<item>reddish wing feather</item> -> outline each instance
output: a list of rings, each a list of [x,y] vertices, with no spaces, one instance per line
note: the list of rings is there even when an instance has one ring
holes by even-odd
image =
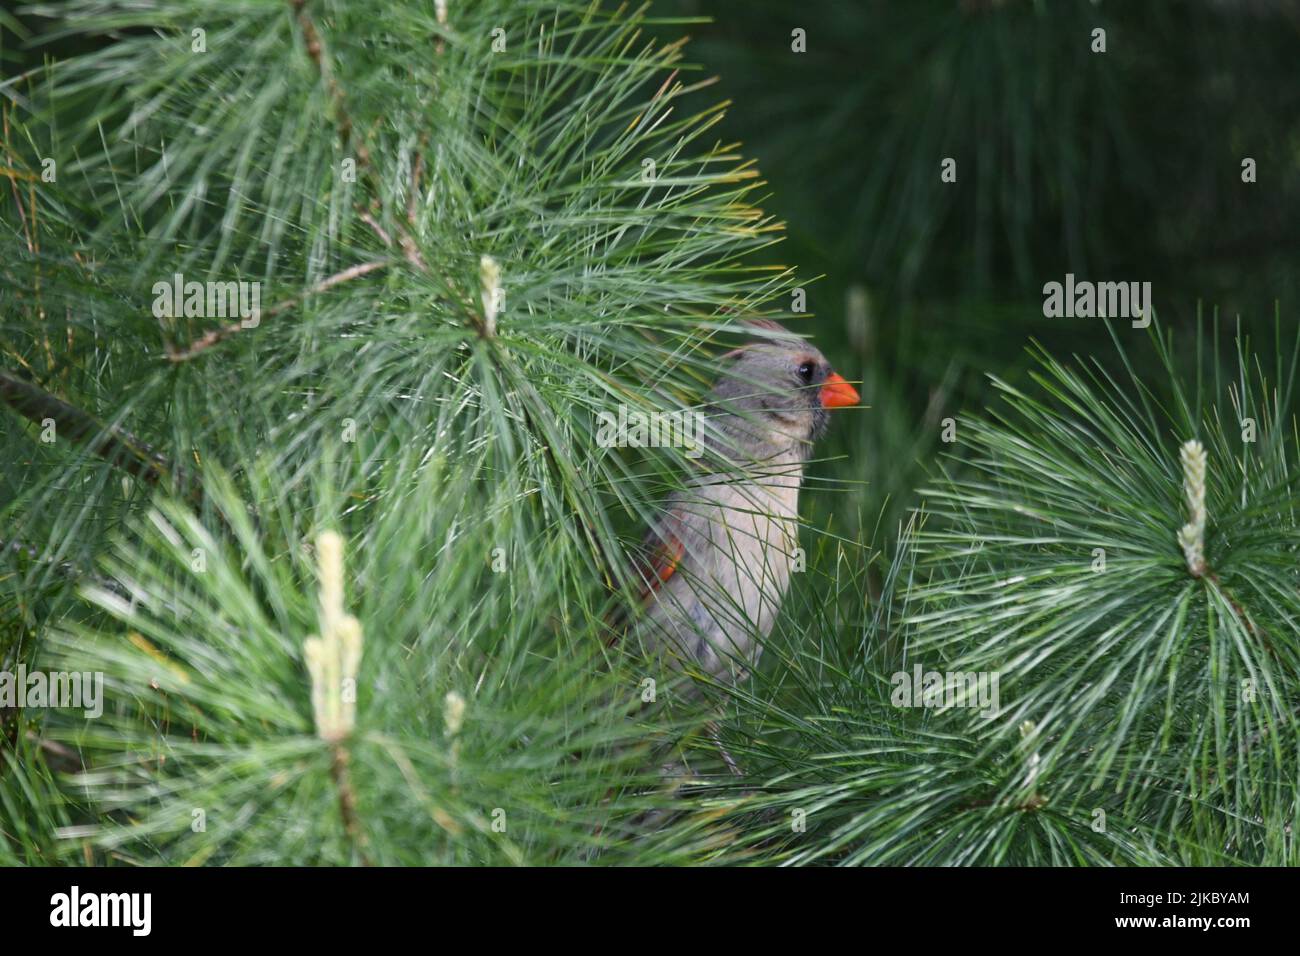
[[[679,519],[675,513],[669,512],[659,528],[649,530],[643,545],[642,552],[635,564],[629,583],[637,587],[639,603],[644,606],[659,589],[676,571],[684,554],[685,546],[678,535],[670,530]],[[607,622],[612,632],[608,642],[611,646],[621,637],[627,623],[627,613],[619,612]]]
[[[643,583],[641,597],[643,601],[647,599],[663,585],[675,572],[684,552],[684,544],[669,531],[661,534],[652,532],[650,537],[655,543],[641,570],[641,579]]]

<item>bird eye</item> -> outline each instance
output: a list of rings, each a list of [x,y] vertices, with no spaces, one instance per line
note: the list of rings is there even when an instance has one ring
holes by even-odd
[[[810,382],[812,381],[816,366],[812,361],[804,361],[798,368],[797,373],[804,382]]]

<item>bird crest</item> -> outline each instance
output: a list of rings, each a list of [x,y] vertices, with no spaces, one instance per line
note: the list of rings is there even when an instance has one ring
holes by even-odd
[[[720,358],[727,360],[735,358],[753,346],[776,341],[795,346],[803,342],[801,337],[773,319],[756,317],[745,317],[738,320],[739,326],[753,333],[753,340],[723,354]]]

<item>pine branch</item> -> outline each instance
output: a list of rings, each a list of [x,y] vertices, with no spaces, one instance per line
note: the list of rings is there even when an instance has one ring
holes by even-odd
[[[336,80],[323,47],[321,36],[307,10],[309,0],[287,0],[296,17],[307,52],[327,88],[336,122],[341,146],[344,150],[353,145],[353,122],[347,106],[345,93]],[[358,140],[355,144],[359,167],[369,172],[371,165],[370,150],[364,142]]]
[[[341,147],[345,150],[354,144],[354,125],[346,103],[345,93],[336,80],[322,45],[321,36],[307,10],[308,0],[287,0],[295,13],[308,54],[326,86],[331,101]],[[396,223],[398,244],[408,261],[418,272],[429,272],[416,243],[404,226]],[[373,180],[375,176],[369,148],[363,140],[356,139],[357,170]],[[371,182],[375,195],[380,195],[379,183]],[[377,234],[385,235],[384,231],[372,224]]]
[[[324,292],[343,283],[386,267],[391,264],[384,260],[376,260],[349,267],[315,284],[303,293],[281,303],[263,312],[260,319],[272,318],[293,308],[309,296]],[[169,345],[166,352],[168,360],[177,364],[189,361],[210,348],[248,328],[255,328],[239,320],[210,331],[183,349],[176,349]]]
[[[58,435],[85,444],[92,453],[133,476],[155,485],[178,473],[166,458],[140,439],[120,427],[105,425],[92,415],[10,373],[0,371],[0,399],[17,413],[39,425],[52,420]]]
[[[337,790],[340,813],[346,833],[355,853],[363,866],[374,866],[368,852],[368,841],[362,828],[357,810],[356,796],[348,768],[350,757],[347,748],[341,743],[335,743],[331,748],[331,777]]]

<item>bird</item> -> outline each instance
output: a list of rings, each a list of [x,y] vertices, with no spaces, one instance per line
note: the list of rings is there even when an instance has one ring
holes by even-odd
[[[827,431],[831,410],[859,405],[860,395],[817,348],[772,320],[752,319],[745,323],[758,334],[751,342],[721,356],[721,370],[705,402],[704,454],[698,457],[696,471],[664,503],[643,541],[632,582],[641,612],[628,630],[641,653],[668,659],[676,667],[689,666],[715,680],[736,684],[756,667],[788,589],[797,554],[799,493],[813,446]]]

